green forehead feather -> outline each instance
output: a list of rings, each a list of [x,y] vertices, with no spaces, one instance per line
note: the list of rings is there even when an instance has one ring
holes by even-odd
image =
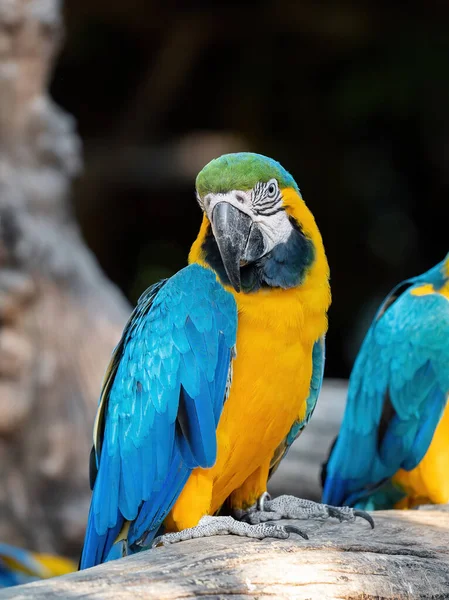
[[[266,182],[273,178],[277,179],[280,188],[292,187],[299,192],[298,186],[291,175],[276,161],[259,154],[242,152],[240,153],[226,154],[208,163],[199,173],[196,180],[196,189],[201,197],[209,193],[225,193],[235,189],[245,191],[253,188],[257,182]]]

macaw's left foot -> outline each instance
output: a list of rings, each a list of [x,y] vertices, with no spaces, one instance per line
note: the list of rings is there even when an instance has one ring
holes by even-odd
[[[266,492],[259,499],[256,505],[245,512],[237,515],[239,519],[252,524],[256,524],[274,520],[289,519],[318,519],[322,520],[332,517],[337,519],[341,522],[346,521],[353,521],[358,517],[365,519],[374,529],[374,521],[370,515],[366,512],[348,507],[336,507],[318,503],[308,500],[286,495],[280,496],[272,500]]]
[[[196,527],[185,529],[178,532],[165,534],[153,539],[152,548],[161,545],[168,545],[177,542],[206,537],[229,534],[260,539],[270,538],[287,539],[291,533],[295,533],[308,540],[307,535],[298,528],[290,525],[283,526],[270,524],[263,522],[256,524],[251,524],[244,522],[238,521],[230,516],[204,516],[199,522]]]

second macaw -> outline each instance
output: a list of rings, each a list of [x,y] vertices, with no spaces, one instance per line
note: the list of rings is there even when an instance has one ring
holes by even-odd
[[[410,508],[423,503],[449,503],[449,408],[447,403],[449,392],[449,253],[443,261],[425,273],[401,283],[390,293],[382,304],[364,340],[350,377],[347,404],[341,428],[327,464],[323,470],[324,489],[322,501],[366,509]]]
[[[0,588],[25,584],[30,582],[57,576],[76,571],[76,564],[70,560],[65,558],[53,555],[36,553],[4,543],[0,543]]]
[[[196,181],[197,200],[203,213],[201,228],[189,256],[189,265],[171,278],[150,288],[141,298],[116,349],[104,381],[95,429],[92,468],[93,495],[80,568],[84,568],[143,549],[158,542],[165,544],[195,537],[227,533],[257,537],[289,537],[289,528],[262,523],[267,511],[274,510],[278,518],[292,511],[291,497],[269,501],[265,495],[269,476],[312,415],[322,381],[324,362],[324,338],[327,328],[327,310],[330,304],[329,270],[320,232],[292,176],[276,161],[254,153],[236,153],[213,160],[199,174]],[[330,516],[326,507],[298,500],[297,511],[304,515]],[[347,510],[342,518],[355,518]]]

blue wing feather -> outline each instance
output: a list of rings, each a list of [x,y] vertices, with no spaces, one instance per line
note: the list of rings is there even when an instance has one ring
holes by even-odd
[[[85,545],[80,566],[84,568],[105,560],[125,520],[131,522],[127,544],[149,543],[176,500],[192,470],[198,466],[211,467],[216,459],[216,429],[225,399],[225,392],[236,335],[237,316],[234,298],[217,281],[213,272],[197,265],[190,265],[168,280],[147,291],[141,298],[126,327],[121,341],[115,351],[103,385],[96,425],[95,442],[98,472],[95,483]]]
[[[337,505],[347,503],[353,505],[361,498],[367,495],[366,489],[376,489],[402,468],[410,470],[418,465],[427,451],[438,423],[444,410],[449,392],[449,302],[436,288],[433,294],[415,295],[412,291],[427,280],[432,271],[406,282],[409,286],[392,305],[387,297],[364,340],[350,377],[346,410],[341,428],[327,465],[327,473],[322,499],[325,503]],[[384,417],[389,402],[390,414]],[[435,272],[440,273],[441,267]]]

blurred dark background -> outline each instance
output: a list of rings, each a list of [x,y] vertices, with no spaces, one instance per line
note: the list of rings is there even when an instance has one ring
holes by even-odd
[[[190,246],[200,226],[200,212],[193,193],[195,175],[208,160],[225,152],[253,150],[279,160],[295,177],[321,228],[330,263],[333,295],[328,342],[326,374],[333,377],[347,377],[362,336],[380,300],[397,281],[430,268],[447,254],[449,162],[449,3],[432,0],[404,4],[377,0],[330,2],[276,0],[247,4],[232,2],[124,0],[66,0],[65,5],[66,38],[50,87],[54,99],[76,117],[84,145],[85,168],[73,191],[73,204],[85,237],[106,272],[133,303],[148,285],[184,266]]]

